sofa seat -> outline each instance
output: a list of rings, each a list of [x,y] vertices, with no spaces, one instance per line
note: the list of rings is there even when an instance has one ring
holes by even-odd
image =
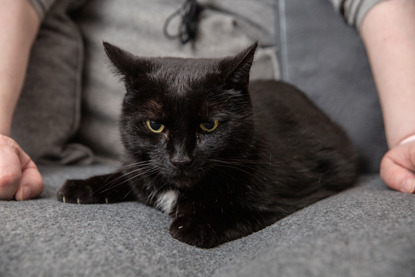
[[[168,232],[171,219],[160,211],[137,202],[130,202],[102,205],[82,205],[61,203],[56,200],[55,194],[66,178],[81,178],[108,172],[115,169],[107,165],[87,166],[42,166],[40,169],[44,177],[45,189],[40,198],[22,202],[0,202],[0,276],[295,276],[415,276],[415,202],[413,196],[393,191],[387,188],[377,175],[362,176],[356,187],[316,203],[281,220],[259,232],[209,250],[200,249],[182,243],[172,238]]]

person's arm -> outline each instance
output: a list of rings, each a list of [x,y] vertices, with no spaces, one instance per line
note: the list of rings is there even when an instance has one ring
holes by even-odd
[[[0,11],[0,120],[0,200],[7,200],[14,197],[18,200],[23,200],[35,197],[40,194],[43,188],[43,180],[35,164],[30,158],[18,145],[14,140],[9,137],[13,113],[23,85],[31,48],[39,28],[40,20],[34,9],[28,0],[2,0],[2,5]]]
[[[375,5],[367,14],[361,24],[360,32],[367,50],[381,104],[387,140],[390,150],[383,158],[381,164],[381,176],[387,185],[391,188],[405,192],[413,193],[415,189],[415,140],[407,139],[415,134],[415,0],[389,0]]]

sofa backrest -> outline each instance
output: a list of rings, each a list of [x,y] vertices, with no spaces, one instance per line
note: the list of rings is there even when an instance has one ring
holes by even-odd
[[[336,122],[344,128],[354,143],[360,158],[360,170],[365,173],[378,172],[380,161],[387,148],[379,101],[364,46],[357,31],[353,28],[347,25],[341,15],[337,14],[328,0],[276,0],[276,21],[278,54],[281,68],[281,78],[297,86],[308,94],[308,96]]]

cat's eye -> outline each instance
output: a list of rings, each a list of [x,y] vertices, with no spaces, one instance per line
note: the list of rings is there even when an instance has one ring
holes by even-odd
[[[204,131],[207,132],[211,132],[215,130],[218,126],[219,124],[218,120],[210,120],[206,122],[200,124],[200,128]]]
[[[163,131],[165,127],[164,125],[158,122],[150,120],[147,120],[146,122],[146,126],[147,126],[149,130],[155,133],[159,133]]]

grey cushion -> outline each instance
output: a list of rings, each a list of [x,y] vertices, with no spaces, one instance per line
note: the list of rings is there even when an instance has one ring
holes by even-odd
[[[415,203],[413,195],[404,194],[387,189],[376,175],[362,178],[360,184],[354,188],[322,201],[291,215],[259,232],[210,250],[199,249],[174,240],[168,231],[171,220],[167,215],[142,204],[133,202],[105,205],[87,205],[65,204],[56,201],[54,194],[66,178],[81,177],[108,172],[113,168],[106,166],[80,167],[41,167],[46,184],[46,188],[40,199],[23,202],[0,202],[0,276],[294,276],[374,276],[378,277],[405,276],[415,276],[415,220],[413,214]]]
[[[360,155],[361,168],[362,172],[378,172],[380,161],[387,148],[379,102],[364,47],[356,30],[348,26],[340,16],[335,13],[329,1],[325,0],[277,0],[278,16],[277,22],[280,36],[278,42],[281,67],[281,77],[299,87],[308,94],[313,101],[345,129],[354,143]]]
[[[197,41],[183,46],[177,40],[173,41],[166,38],[163,33],[163,26],[166,19],[184,3],[180,0],[169,1],[163,0],[155,0],[150,2],[146,0],[121,0],[117,1],[103,0],[90,0],[83,10],[77,16],[77,21],[84,35],[86,56],[84,73],[83,116],[80,131],[81,141],[90,147],[99,157],[107,159],[117,159],[122,151],[118,128],[118,121],[124,90],[123,84],[113,74],[102,47],[102,41],[106,40],[140,56],[217,57],[231,55],[240,51],[256,40],[260,39],[260,45],[253,68],[253,76],[257,78],[278,78],[275,48],[274,17],[273,0],[252,1],[248,0],[202,1],[199,2],[213,4],[217,10],[209,9],[202,13]],[[179,17],[169,25],[169,32],[173,33],[177,31]]]
[[[33,47],[25,81],[22,93],[17,106],[13,122],[11,135],[28,154],[37,162],[73,163],[88,160],[91,151],[77,144],[71,144],[70,140],[78,130],[80,119],[81,83],[83,64],[83,47],[81,34],[69,15],[72,12],[82,4],[83,0],[75,1],[58,1],[47,14],[43,22],[37,39]]]
[[[41,21],[43,21],[44,18],[56,1],[57,0],[29,0],[32,5],[36,11]]]

